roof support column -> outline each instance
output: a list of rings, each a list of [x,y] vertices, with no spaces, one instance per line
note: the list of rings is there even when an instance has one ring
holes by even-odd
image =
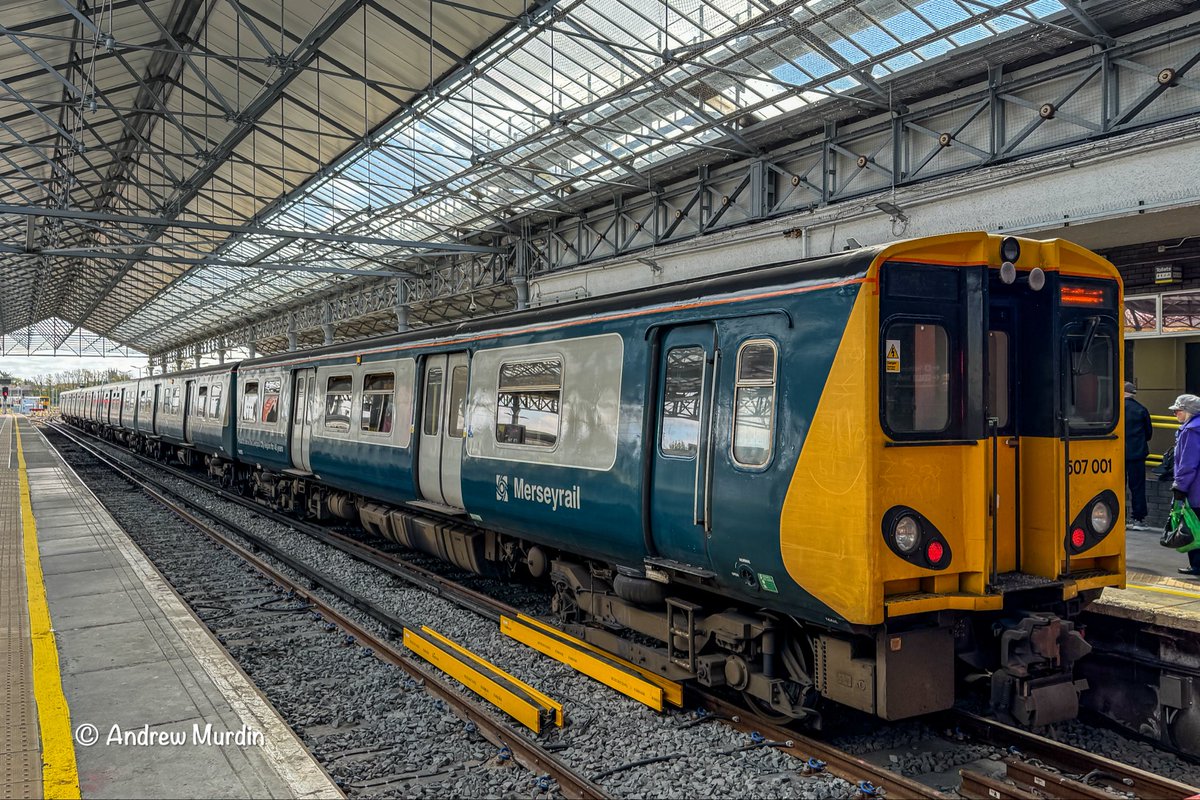
[[[194,367],[199,368],[201,365],[201,348],[199,344],[193,345],[193,355]]]
[[[322,311],[322,322],[321,326],[324,334],[324,345],[328,346],[334,344],[334,333],[335,327],[333,321],[333,308],[332,304],[326,304]]]
[[[297,350],[298,340],[295,313],[291,312],[288,316],[288,326],[287,330],[288,346],[288,351],[293,352]]]
[[[409,319],[410,312],[409,303],[409,287],[404,279],[398,279],[396,283],[396,294],[395,311],[397,319],[397,332],[402,333],[408,331],[410,326]]]
[[[147,376],[153,376],[155,369],[155,364],[152,358],[149,358],[147,362]]]

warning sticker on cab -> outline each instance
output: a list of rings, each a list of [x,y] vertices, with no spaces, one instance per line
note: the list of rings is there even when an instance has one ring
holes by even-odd
[[[888,373],[899,373],[901,370],[901,361],[900,340],[886,340],[885,355],[885,371]]]

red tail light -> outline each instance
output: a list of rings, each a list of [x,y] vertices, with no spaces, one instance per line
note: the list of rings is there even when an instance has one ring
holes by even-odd
[[[1077,527],[1072,530],[1071,537],[1072,545],[1076,548],[1080,548],[1085,544],[1086,538],[1084,530],[1079,527]]]
[[[940,562],[944,554],[944,547],[940,542],[932,541],[927,547],[926,552],[926,556],[929,562],[933,564],[936,564]]]

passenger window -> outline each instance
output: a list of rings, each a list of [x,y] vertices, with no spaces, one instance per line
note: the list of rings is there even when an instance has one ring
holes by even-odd
[[[760,467],[770,462],[773,449],[776,373],[776,347],[772,341],[754,340],[743,344],[738,351],[733,432],[733,458],[736,463],[743,466]]]
[[[989,331],[988,371],[988,395],[990,414],[998,420],[998,428],[1005,428],[1009,421],[1009,375],[1010,371],[1009,352],[1009,337],[1006,331]]]
[[[208,416],[207,405],[208,401],[207,386],[198,386],[196,406],[196,416],[203,418]]]
[[[178,415],[180,411],[180,386],[173,387],[171,394],[171,415]]]
[[[254,422],[257,420],[257,407],[259,384],[257,381],[246,382],[243,392],[241,415],[241,421]]]
[[[889,430],[894,433],[936,433],[945,431],[950,426],[950,346],[948,334],[941,325],[925,322],[900,321],[890,325],[884,334],[882,352],[885,418]]]
[[[343,376],[333,376],[328,379],[325,402],[325,414],[324,427],[328,430],[341,431],[345,432],[350,430],[350,417],[352,406],[353,377],[349,375]]]
[[[393,408],[395,381],[393,373],[366,374],[364,380],[360,426],[362,431],[368,432],[391,433],[393,423]]]
[[[263,402],[261,419],[263,423],[275,425],[278,421],[279,410],[278,406],[281,388],[281,378],[266,379],[263,384]]]
[[[665,456],[694,458],[698,450],[700,438],[700,419],[705,360],[704,348],[697,346],[672,348],[667,354],[661,417],[660,451]]]
[[[449,405],[449,423],[448,436],[454,438],[462,438],[465,430],[466,395],[468,380],[468,370],[466,366],[456,366],[452,372]]]
[[[562,377],[562,360],[557,358],[501,365],[499,374],[496,428],[496,439],[500,443],[550,447],[556,443],[559,430]]]
[[[152,400],[150,396],[150,392],[147,390],[143,390],[140,394],[140,398],[139,407],[141,411],[148,413],[152,410]]]
[[[440,412],[443,394],[443,370],[439,368],[432,368],[427,371],[424,399],[423,431],[424,435],[430,436],[438,434],[440,427]]]
[[[222,394],[222,386],[219,384],[214,384],[210,387],[209,398],[209,414],[212,419],[220,418],[221,414],[220,402]]]

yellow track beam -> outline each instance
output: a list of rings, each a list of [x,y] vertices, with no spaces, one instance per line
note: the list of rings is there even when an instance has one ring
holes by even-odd
[[[636,672],[648,681],[662,688],[665,701],[677,707],[683,707],[682,685],[663,676],[605,651],[591,643],[571,637],[560,630],[529,616],[522,614],[518,614],[518,620],[527,625],[535,627],[573,643],[578,646]]]
[[[643,676],[640,670],[627,662],[599,650],[558,630],[522,615],[520,621],[504,616],[500,620],[501,632],[506,635],[658,711],[663,711],[665,693],[663,687]]]
[[[425,625],[419,633],[405,627],[403,633],[403,643],[405,647],[455,679],[498,708],[536,733],[541,733],[543,726],[552,723],[562,726],[564,718],[562,705],[535,689],[443,636]]]

